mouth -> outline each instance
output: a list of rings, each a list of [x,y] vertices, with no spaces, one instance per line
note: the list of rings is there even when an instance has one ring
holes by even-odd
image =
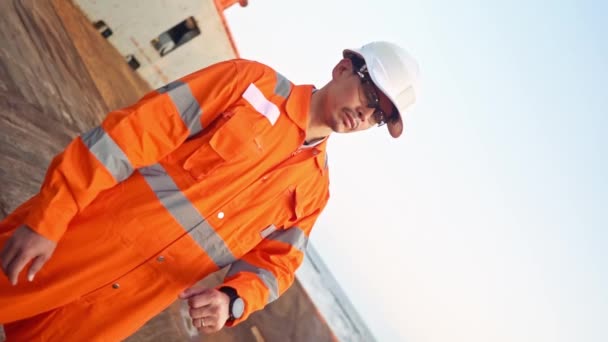
[[[345,110],[344,112],[345,116],[344,121],[345,126],[347,126],[347,128],[351,129],[351,130],[356,128],[357,124],[356,120],[354,118],[349,112]]]

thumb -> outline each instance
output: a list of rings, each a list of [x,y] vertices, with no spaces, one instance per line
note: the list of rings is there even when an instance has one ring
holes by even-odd
[[[42,267],[46,262],[48,259],[43,255],[39,255],[39,256],[35,258],[30,267],[28,273],[28,281],[32,282],[36,274]]]
[[[208,289],[205,287],[197,286],[199,287],[194,286],[196,287],[192,287],[185,290],[181,293],[179,294],[179,298],[182,299],[187,299],[191,297],[199,294],[202,293]]]

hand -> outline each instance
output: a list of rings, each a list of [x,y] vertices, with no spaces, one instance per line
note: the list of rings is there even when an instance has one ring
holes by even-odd
[[[225,324],[229,317],[229,307],[230,299],[228,295],[216,289],[198,288],[189,288],[178,296],[182,299],[187,300],[190,308],[189,313],[192,320],[192,324],[197,328],[199,332],[208,333],[218,332]]]
[[[35,275],[50,258],[56,247],[57,243],[44,237],[25,225],[21,225],[8,240],[0,253],[1,266],[4,274],[8,277],[13,286],[17,284],[19,275],[28,262],[33,261],[28,272],[28,280],[33,281]]]

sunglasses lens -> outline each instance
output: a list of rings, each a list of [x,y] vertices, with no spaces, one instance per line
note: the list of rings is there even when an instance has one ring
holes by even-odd
[[[366,98],[368,108],[374,108],[373,117],[379,127],[380,126],[387,124],[387,117],[385,113],[380,109],[379,105],[379,98],[375,87],[369,78],[365,76],[362,72],[355,72],[359,77],[361,81],[363,88],[364,94]]]

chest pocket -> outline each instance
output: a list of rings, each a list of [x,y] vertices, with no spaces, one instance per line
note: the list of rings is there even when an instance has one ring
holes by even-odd
[[[205,143],[188,157],[184,162],[183,167],[196,179],[200,179],[217,170],[223,165],[227,163],[250,163],[258,159],[262,154],[264,149],[263,147],[262,134],[265,128],[261,126],[259,120],[252,120],[248,118],[247,113],[242,113],[237,115],[233,115],[224,122],[213,134],[209,141]]]
[[[309,200],[304,194],[301,188],[291,188],[286,191],[287,206],[288,210],[284,222],[280,222],[278,226],[282,226],[286,229],[294,225],[297,225],[298,221],[304,218],[307,214],[309,212],[313,211],[309,204]]]

